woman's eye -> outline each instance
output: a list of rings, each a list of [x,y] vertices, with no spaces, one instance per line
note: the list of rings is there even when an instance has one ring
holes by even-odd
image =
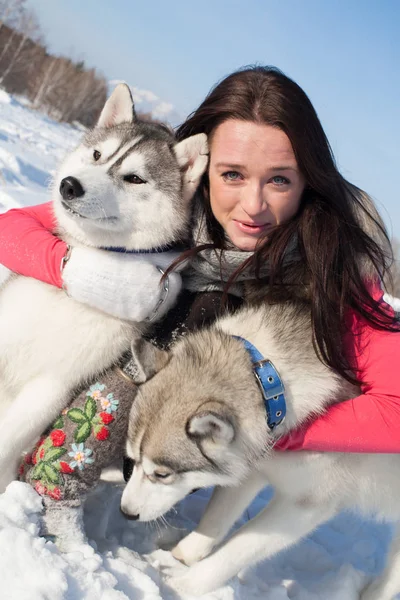
[[[273,183],[274,183],[277,185],[282,185],[289,184],[290,182],[286,177],[280,176],[274,176],[272,179]]]
[[[228,181],[236,181],[240,179],[241,175],[239,172],[235,171],[229,171],[222,174],[223,178]]]
[[[131,458],[125,456],[123,460],[123,474],[125,482],[128,482],[129,480],[132,475],[134,469],[135,463]]]
[[[123,177],[124,181],[134,184],[142,184],[146,183],[145,181],[138,176],[134,174],[130,175],[127,175]]]
[[[101,155],[101,154],[98,150],[94,150],[93,155],[94,160],[97,161],[100,159]]]

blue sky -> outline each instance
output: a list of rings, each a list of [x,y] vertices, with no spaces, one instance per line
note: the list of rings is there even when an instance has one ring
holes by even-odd
[[[36,11],[51,51],[85,60],[88,66],[96,66],[109,80],[122,79],[141,90],[151,91],[158,97],[173,124],[177,124],[200,103],[213,84],[236,68],[249,63],[274,64],[301,85],[315,106],[333,148],[340,169],[344,176],[370,193],[376,200],[390,230],[400,239],[400,196],[397,179],[400,174],[400,0],[394,0],[301,0],[203,0],[199,2],[155,0],[146,2],[131,0],[29,0]]]

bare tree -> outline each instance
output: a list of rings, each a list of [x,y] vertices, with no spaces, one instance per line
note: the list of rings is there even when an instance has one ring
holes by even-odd
[[[12,30],[9,36],[8,37],[7,43],[5,44],[3,49],[0,54],[0,63],[2,60],[7,54],[10,47],[13,42],[14,38],[17,34],[16,30]]]
[[[0,0],[0,32],[4,25],[8,25],[12,30],[12,32],[0,55],[0,62],[7,53],[12,43],[14,37],[17,33],[22,17],[25,11],[26,0]]]
[[[78,121],[84,125],[91,126],[96,122],[107,96],[107,83],[103,76],[94,69],[87,69],[83,60],[73,61],[64,57],[55,57],[48,53],[40,38],[40,31],[36,16],[26,8],[27,0],[0,0],[0,83],[8,92],[27,95],[34,107],[46,110],[53,118],[70,122]]]
[[[21,17],[21,15],[25,10],[26,0],[0,0],[0,31],[5,24],[12,28],[16,28],[18,26],[18,22]]]
[[[42,104],[48,88],[51,84],[50,76],[51,76],[56,67],[58,58],[54,57],[50,57],[46,62],[45,60],[44,69],[40,73],[39,87],[33,97],[32,103],[35,108],[39,107]]]
[[[23,48],[27,40],[29,39],[38,41],[40,37],[40,28],[36,17],[34,13],[30,11],[23,10],[20,14],[18,21],[18,30],[21,35],[19,38],[19,42],[8,62],[8,66],[7,67],[0,77],[0,85],[2,84],[14,67],[20,56]],[[23,2],[26,0],[19,0]],[[0,59],[3,58],[3,54]]]

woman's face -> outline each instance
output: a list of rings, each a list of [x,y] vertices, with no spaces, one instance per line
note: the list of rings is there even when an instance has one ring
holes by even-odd
[[[213,133],[211,141],[209,173],[211,207],[214,215],[233,244],[242,251],[254,251],[258,239],[273,227],[286,221],[298,211],[305,181],[298,167],[289,138],[283,131],[268,125],[234,119],[230,119],[218,126]]]

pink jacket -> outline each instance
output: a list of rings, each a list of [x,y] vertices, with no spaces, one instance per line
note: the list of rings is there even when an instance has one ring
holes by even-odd
[[[351,331],[346,337],[345,346],[349,357],[356,366],[359,379],[365,382],[361,387],[362,394],[355,398],[330,407],[325,413],[279,441],[275,448],[281,450],[306,450],[342,452],[400,453],[400,371],[400,333],[383,332],[375,329],[356,313],[350,313]],[[60,263],[66,251],[66,244],[52,234],[55,225],[51,202],[41,205],[24,209],[15,209],[0,215],[0,262],[13,271],[61,287]],[[376,299],[382,299],[382,290],[377,287],[373,292]]]

